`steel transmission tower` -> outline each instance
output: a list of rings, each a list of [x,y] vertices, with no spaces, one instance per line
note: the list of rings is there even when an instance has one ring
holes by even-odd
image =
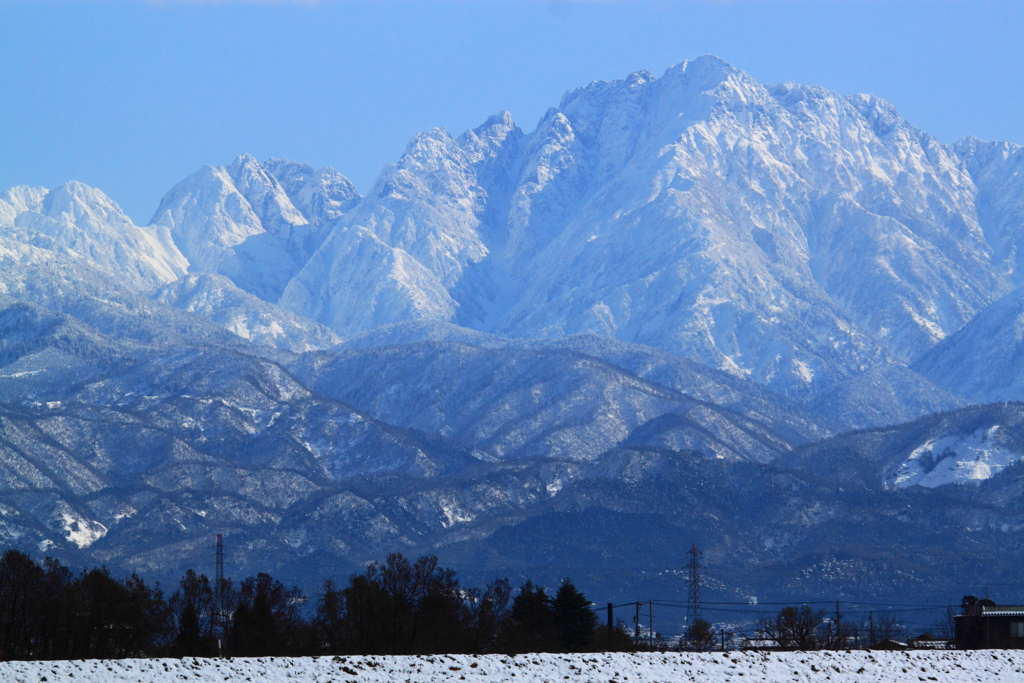
[[[689,558],[688,566],[689,576],[688,580],[689,584],[689,591],[687,607],[686,620],[687,625],[691,626],[696,620],[701,618],[702,612],[702,606],[700,589],[702,583],[701,572],[704,568],[701,562],[702,553],[694,544],[688,552]]]
[[[215,627],[218,632],[218,644],[220,644],[220,639],[224,637],[224,632],[226,629],[226,604],[224,566],[224,554],[222,534],[217,534],[216,541],[215,597]]]

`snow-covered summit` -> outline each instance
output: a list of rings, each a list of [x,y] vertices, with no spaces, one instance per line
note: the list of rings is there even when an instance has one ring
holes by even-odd
[[[324,225],[342,215],[359,200],[350,182],[331,168],[317,170],[285,160],[271,160],[264,166],[248,155],[242,155],[226,167],[205,166],[174,187],[163,199],[150,224],[167,229],[191,263],[190,272],[219,273],[228,276],[237,286],[267,301],[276,302],[288,281],[306,263],[325,235]]]
[[[957,151],[908,124],[890,104],[871,96],[843,97],[822,88],[789,84],[767,87],[717,57],[705,56],[669,68],[660,78],[641,71],[617,81],[599,81],[567,93],[531,133],[523,133],[505,111],[456,139],[441,129],[417,135],[397,164],[385,168],[369,196],[337,222],[331,235],[287,287],[280,303],[349,337],[400,320],[432,319],[512,336],[545,337],[591,332],[666,349],[808,399],[872,369],[910,361],[956,330],[1010,286],[1007,270],[998,263],[977,206],[978,187]],[[357,294],[371,281],[374,300]]]
[[[172,241],[170,233],[160,226],[141,227],[134,225],[117,204],[101,191],[76,181],[70,181],[49,191],[42,188],[17,187],[0,194],[0,236],[60,253],[104,272],[117,281],[137,291],[147,291],[178,278],[187,270],[188,262]]]
[[[339,218],[354,207],[360,201],[361,197],[353,184],[338,171],[330,167],[315,169],[310,165],[283,159],[272,158],[262,164],[268,173],[277,179],[293,204],[310,223],[326,223]]]
[[[1020,259],[1024,154],[1017,145],[966,140],[948,146],[908,123],[891,104],[871,95],[841,96],[822,87],[785,83],[767,87],[718,57],[707,55],[669,67],[660,76],[644,71],[571,90],[527,133],[504,111],[457,137],[440,128],[417,134],[396,162],[385,167],[365,199],[339,172],[277,158],[261,163],[247,154],[222,167],[205,166],[169,191],[146,229],[131,226],[112,202],[72,183],[58,192],[16,187],[0,199],[0,226],[19,239],[71,250],[110,264],[110,254],[84,242],[134,241],[130,250],[151,272],[131,276],[162,286],[188,272],[224,275],[241,290],[353,338],[384,325],[414,321],[447,323],[508,337],[550,338],[589,333],[656,347],[763,384],[807,403],[823,404],[852,387],[891,400],[901,420],[919,412],[913,405],[950,406],[941,391],[921,403],[907,387],[930,387],[905,367],[966,325],[1022,281]]]

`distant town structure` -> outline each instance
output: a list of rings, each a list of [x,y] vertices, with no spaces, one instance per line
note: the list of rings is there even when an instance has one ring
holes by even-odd
[[[961,649],[999,648],[1004,649],[1024,649],[1024,605],[1015,605],[999,606],[987,598],[979,600],[971,596],[966,596],[962,602],[963,613],[955,617],[956,646]]]
[[[909,649],[926,650],[951,650],[956,649],[956,641],[946,638],[926,637],[910,638],[907,642]]]

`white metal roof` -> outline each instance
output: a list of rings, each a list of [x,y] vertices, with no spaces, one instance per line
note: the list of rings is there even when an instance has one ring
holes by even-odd
[[[998,616],[1024,616],[1024,606],[997,606],[993,607],[983,606],[982,611],[983,616],[985,615]]]

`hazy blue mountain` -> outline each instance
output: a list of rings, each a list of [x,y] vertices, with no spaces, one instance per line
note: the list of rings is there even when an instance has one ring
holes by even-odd
[[[1024,527],[1020,406],[995,406],[924,418],[916,423],[816,440],[828,432],[811,413],[751,382],[680,359],[673,365],[664,352],[592,336],[488,346],[442,340],[281,356],[287,365],[249,353],[250,342],[215,344],[205,337],[151,342],[110,338],[73,318],[21,303],[0,309],[0,538],[7,545],[169,580],[207,556],[214,533],[226,535],[232,574],[270,570],[309,585],[392,551],[435,552],[475,573],[556,578],[565,566],[591,584],[622,588],[602,573],[613,567],[672,566],[680,562],[679,538],[708,547],[710,562],[751,569],[718,589],[733,597],[831,589],[845,595],[880,595],[942,581],[993,581],[1003,569],[963,566],[950,573],[950,558],[965,552],[993,552],[1012,530]],[[597,356],[618,356],[660,383]],[[631,579],[669,587],[672,577],[647,577],[641,572]],[[720,399],[721,406],[682,390]]]
[[[377,347],[361,351],[314,354],[293,369],[314,391],[337,398],[393,424],[443,436],[473,447],[484,457],[495,460],[541,457],[590,463],[608,449],[624,442],[673,443],[715,457],[768,462],[796,445],[828,433],[811,414],[794,405],[768,405],[756,387],[730,387],[712,373],[694,374],[692,384],[684,389],[649,381],[595,356],[563,348],[489,348],[454,342],[427,342],[409,345]],[[722,405],[695,397],[718,395]],[[661,418],[659,429],[640,428]]]
[[[358,413],[341,402],[314,395],[275,363],[225,346],[177,344],[173,348],[112,339],[73,319],[19,304],[0,310],[0,480],[0,502],[5,508],[4,543],[28,544],[42,551],[67,552],[123,565],[137,562],[147,566],[146,553],[157,552],[173,558],[176,547],[229,527],[279,545],[296,529],[281,522],[285,513],[302,501],[336,522],[361,506],[344,483],[379,474],[431,478],[458,470],[476,461],[470,454]],[[375,548],[398,541],[402,534],[389,523],[376,527],[372,516],[352,523],[371,525],[360,532],[326,523],[320,532],[343,557],[346,544],[365,547],[369,533]]]

